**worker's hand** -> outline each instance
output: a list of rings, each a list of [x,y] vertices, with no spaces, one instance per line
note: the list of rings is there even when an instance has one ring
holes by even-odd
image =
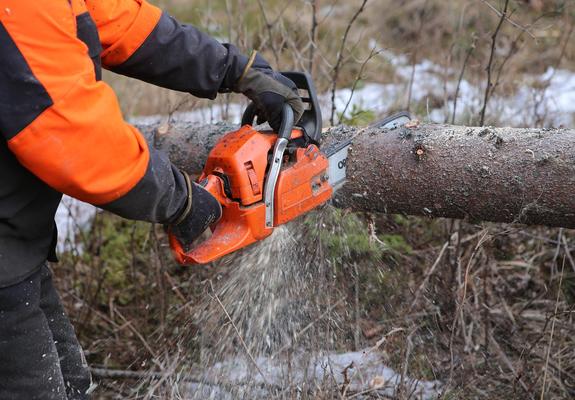
[[[219,221],[222,215],[222,209],[218,200],[208,191],[198,184],[189,181],[187,175],[188,186],[191,190],[188,195],[188,202],[185,208],[175,222],[169,226],[169,232],[175,236],[185,251],[189,251],[193,242],[211,225]]]
[[[257,56],[253,64],[249,66],[240,80],[235,86],[234,91],[241,92],[254,102],[257,111],[258,123],[267,121],[274,131],[278,132],[281,124],[282,112],[284,104],[289,104],[294,112],[294,122],[298,122],[304,111],[304,106],[300,97],[297,92],[297,87],[291,80],[279,73],[272,70],[262,57]]]

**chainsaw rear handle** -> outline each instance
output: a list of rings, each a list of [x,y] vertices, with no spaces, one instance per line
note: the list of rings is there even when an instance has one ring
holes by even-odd
[[[280,128],[278,133],[277,131],[278,138],[284,138],[289,140],[294,126],[294,113],[292,108],[287,103],[283,105],[282,114],[282,118]],[[248,106],[244,112],[242,119],[241,125],[253,125],[254,120],[257,112],[255,103],[251,102]]]

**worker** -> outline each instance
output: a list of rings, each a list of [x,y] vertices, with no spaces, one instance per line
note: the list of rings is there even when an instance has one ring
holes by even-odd
[[[292,82],[273,70],[266,61],[255,52],[249,56],[243,55],[233,45],[221,43],[190,25],[184,25],[144,0],[0,0],[0,399],[57,400],[87,399],[93,387],[84,355],[54,287],[47,261],[55,261],[56,230],[54,216],[62,195],[66,194],[126,218],[160,223],[170,226],[184,246],[189,244],[222,215],[220,204],[212,195],[171,164],[167,157],[150,147],[139,132],[123,120],[117,98],[110,87],[102,80],[102,68],[160,86],[211,99],[219,93],[234,92],[243,93],[257,105],[259,119],[268,121],[273,129],[279,129],[282,108],[288,103],[293,109],[297,120],[303,111],[303,105]]]

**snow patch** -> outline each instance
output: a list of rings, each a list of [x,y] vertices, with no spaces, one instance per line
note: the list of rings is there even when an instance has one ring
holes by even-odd
[[[58,230],[58,243],[57,247],[59,252],[74,250],[78,250],[76,236],[82,230],[88,228],[97,210],[93,205],[82,202],[68,196],[64,196],[57,210],[55,218]]]
[[[209,395],[213,398],[221,399],[236,398],[239,394],[248,395],[252,398],[269,398],[273,393],[268,391],[277,388],[284,388],[290,385],[299,387],[312,386],[321,386],[321,382],[330,382],[330,386],[347,387],[346,394],[364,393],[365,397],[382,396],[394,396],[402,382],[415,399],[436,399],[442,387],[441,381],[423,381],[404,376],[384,365],[381,356],[371,348],[363,351],[337,354],[331,353],[311,357],[308,353],[302,352],[293,356],[291,362],[276,358],[260,357],[255,360],[264,377],[253,369],[253,365],[243,357],[219,363],[207,368],[199,378],[200,383],[191,384],[188,389],[193,398]],[[227,388],[233,386],[232,390]]]
[[[344,88],[337,90],[335,94],[335,108],[337,114],[345,112],[344,116],[350,118],[352,109],[373,111],[376,115],[383,116],[393,109],[396,110],[404,107],[408,98],[409,83],[413,74],[411,102],[428,104],[420,118],[428,122],[443,123],[451,120],[453,109],[453,98],[457,89],[459,71],[450,70],[425,59],[413,67],[406,56],[382,52],[382,62],[392,64],[399,82],[384,84],[362,82],[355,90]],[[532,126],[544,117],[547,125],[554,126],[572,126],[575,109],[575,73],[565,70],[549,68],[542,76],[525,75],[521,78],[524,83],[515,93],[507,97],[498,95],[492,96],[488,105],[487,115],[496,115],[499,123],[514,126]],[[170,118],[173,122],[212,123],[223,120],[239,123],[246,103],[232,103],[227,105],[219,104],[191,111],[174,113]],[[483,103],[484,89],[483,85],[478,86],[463,78],[459,85],[457,112],[456,121],[466,124],[465,116],[478,115]],[[326,93],[319,96],[320,104],[325,121],[329,118],[331,111],[331,93]],[[165,122],[167,117],[160,115],[133,118],[130,122],[146,124]],[[442,107],[433,107],[434,99],[448,99]],[[450,77],[446,83],[444,76]],[[538,89],[546,86],[547,90]]]

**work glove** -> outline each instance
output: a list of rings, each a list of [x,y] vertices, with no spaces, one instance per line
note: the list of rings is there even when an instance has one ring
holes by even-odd
[[[190,250],[194,241],[198,238],[207,230],[209,226],[219,221],[222,215],[222,207],[218,200],[208,191],[199,184],[190,181],[190,178],[184,173],[188,187],[188,199],[186,205],[175,222],[168,227],[169,232],[173,234],[186,252]]]
[[[258,123],[268,122],[274,132],[278,132],[280,128],[282,120],[282,109],[287,102],[294,111],[294,123],[297,123],[304,111],[304,106],[300,97],[297,92],[297,87],[291,80],[279,73],[274,71],[265,60],[255,52],[250,59],[243,74],[233,89],[235,92],[242,93],[251,100],[255,105],[258,118]]]

